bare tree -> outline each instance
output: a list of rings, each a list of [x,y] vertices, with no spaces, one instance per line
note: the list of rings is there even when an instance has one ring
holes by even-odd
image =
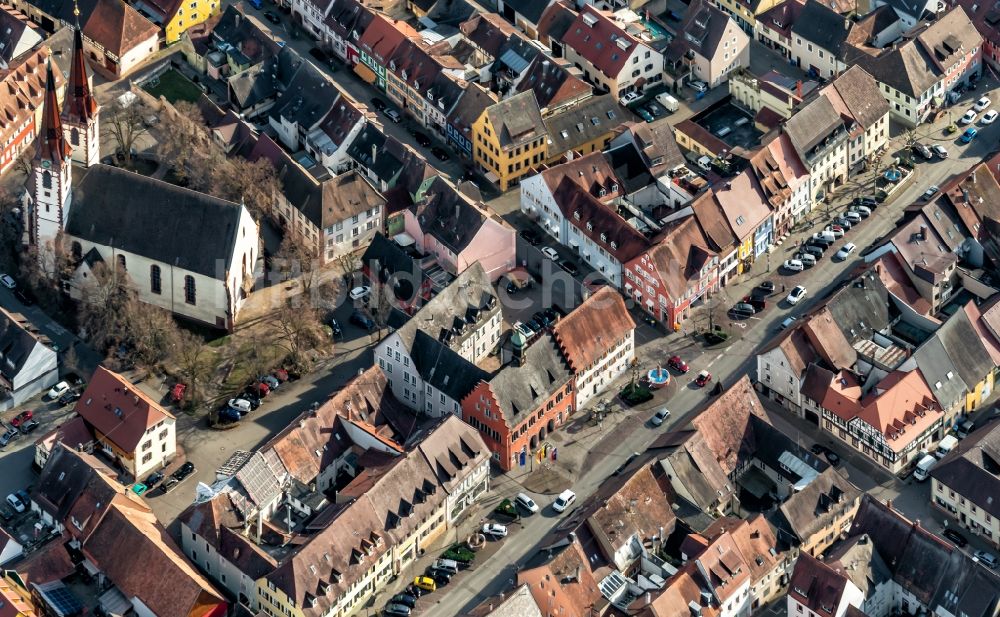
[[[308,369],[309,362],[306,352],[313,349],[326,339],[323,335],[322,325],[320,321],[316,310],[310,307],[302,306],[295,306],[291,303],[285,303],[275,315],[278,337],[277,343],[288,353],[289,360],[296,366],[302,369]]]
[[[127,316],[130,291],[128,287],[127,275],[115,268],[110,268],[103,262],[97,262],[93,267],[87,284],[83,291],[84,296],[80,311],[79,322],[87,340],[96,348],[106,350],[115,347],[123,341],[123,333],[127,331]]]
[[[378,328],[378,339],[381,340],[383,329],[387,327],[390,314],[395,303],[395,293],[392,285],[382,283],[375,281],[372,285],[368,308]]]
[[[206,174],[212,169],[205,164],[206,153],[212,151],[200,146],[208,141],[207,132],[201,113],[197,106],[187,101],[181,101],[173,106],[177,113],[172,115],[173,120],[164,124],[158,133],[157,152],[161,160],[170,164],[176,176],[188,182],[191,175],[201,176]]]
[[[139,138],[147,132],[142,115],[143,106],[136,101],[126,105],[116,101],[103,115],[102,124],[107,132],[113,137],[126,164],[131,165],[133,156],[132,152]]]
[[[173,348],[172,359],[177,368],[178,375],[187,388],[185,394],[186,405],[190,408],[199,405],[202,399],[201,385],[207,373],[210,369],[210,354],[204,345],[204,339],[186,330],[180,330]]]
[[[163,364],[173,353],[180,335],[180,331],[169,312],[141,302],[134,293],[130,293],[124,311],[126,329],[124,333],[130,356],[134,363],[145,368],[151,368]]]
[[[302,287],[303,294],[307,299],[311,292],[313,284],[318,276],[319,270],[318,256],[316,248],[309,240],[292,230],[287,230],[275,258],[280,260],[282,271],[290,276],[299,277]]]
[[[283,190],[274,167],[267,159],[262,158],[252,162],[242,158],[236,157],[228,160],[231,170],[227,177],[229,184],[226,198],[238,203],[243,203],[254,217],[258,221],[270,215],[276,200]]]

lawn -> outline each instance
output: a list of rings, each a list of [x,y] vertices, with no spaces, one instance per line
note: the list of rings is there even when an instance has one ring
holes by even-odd
[[[197,102],[202,93],[199,87],[178,71],[171,69],[147,83],[144,87],[149,93],[157,97],[162,96],[172,103],[182,101]]]

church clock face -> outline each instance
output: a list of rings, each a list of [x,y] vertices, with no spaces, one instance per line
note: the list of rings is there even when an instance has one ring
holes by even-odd
[[[51,164],[50,161],[46,160],[43,160],[41,164],[43,168],[47,169],[50,168]]]

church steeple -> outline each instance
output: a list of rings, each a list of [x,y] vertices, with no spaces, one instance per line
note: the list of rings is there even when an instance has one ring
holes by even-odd
[[[35,161],[48,161],[53,168],[63,165],[72,154],[72,150],[66,139],[61,121],[54,75],[52,70],[51,57],[47,61],[47,70],[46,87],[43,105],[42,121],[38,133]]]
[[[71,145],[73,161],[88,167],[99,162],[99,110],[87,72],[83,45],[82,32],[79,22],[80,10],[74,0],[74,14],[76,18],[74,29],[74,45],[68,85],[62,116]]]

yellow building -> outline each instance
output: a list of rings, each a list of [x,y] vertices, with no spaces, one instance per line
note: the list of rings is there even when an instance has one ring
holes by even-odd
[[[3,571],[0,577],[0,607],[5,608],[0,613],[8,617],[34,617],[38,615],[24,579],[15,570]]]
[[[752,0],[746,3],[739,0],[717,0],[715,4],[723,11],[732,17],[740,27],[752,37],[754,33],[757,17],[779,4],[781,0]]]
[[[165,44],[169,45],[180,40],[182,33],[192,27],[202,23],[221,12],[221,0],[141,0],[134,5],[148,14],[153,22],[160,26],[164,33]]]
[[[534,174],[537,167],[547,161],[547,132],[533,91],[528,90],[488,107],[472,125],[474,162],[490,181],[498,185],[502,191],[507,191],[512,185],[516,185],[523,176]]]

